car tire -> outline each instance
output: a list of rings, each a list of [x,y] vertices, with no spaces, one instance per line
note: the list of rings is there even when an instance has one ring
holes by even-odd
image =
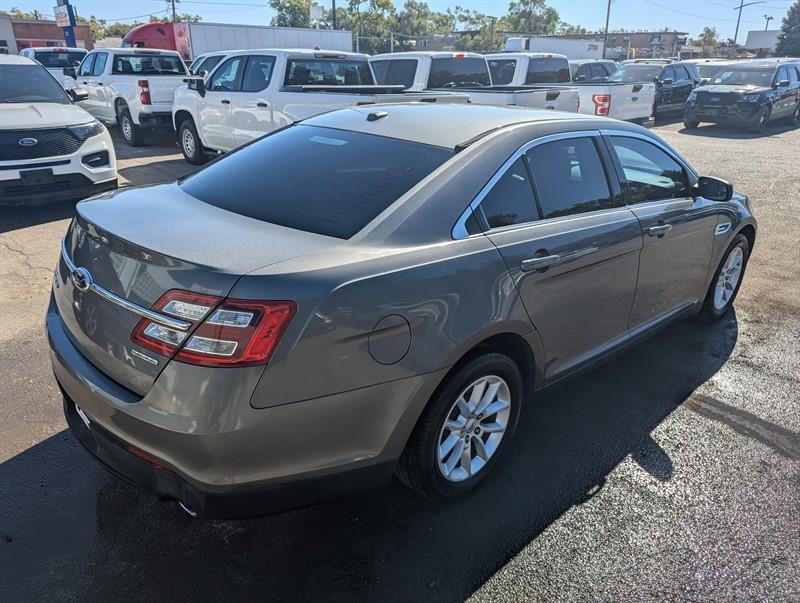
[[[141,127],[137,126],[133,121],[130,113],[127,108],[123,108],[118,114],[117,120],[124,141],[130,146],[136,147],[144,144],[144,133]]]
[[[409,487],[430,500],[445,500],[465,495],[479,485],[491,471],[512,437],[519,418],[523,396],[523,381],[518,365],[506,355],[492,352],[475,357],[447,377],[432,397],[419,420],[398,463],[397,476]],[[476,404],[470,402],[470,396],[482,393]],[[481,407],[488,409],[491,414],[480,413]]]
[[[209,161],[209,157],[204,149],[192,119],[185,119],[179,127],[178,134],[178,141],[182,152],[187,162],[194,165],[201,165]]]
[[[788,119],[790,125],[796,126],[800,125],[800,102],[798,102],[793,113]]]
[[[750,253],[750,245],[748,239],[742,234],[738,234],[733,240],[727,249],[715,273],[698,316],[703,322],[713,322],[722,318],[732,307],[743,280]]]
[[[769,121],[770,116],[771,112],[769,107],[762,107],[759,111],[757,115],[754,119],[750,127],[750,131],[756,133],[760,133],[764,132]]]
[[[687,119],[688,118],[684,118],[683,123],[686,129],[692,130],[697,129],[699,125],[699,121]]]

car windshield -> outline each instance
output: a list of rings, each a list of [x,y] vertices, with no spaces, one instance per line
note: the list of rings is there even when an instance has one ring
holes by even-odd
[[[710,62],[712,63],[705,63],[697,65],[699,73],[702,78],[711,78],[722,69],[724,68],[724,66],[716,63]]]
[[[79,51],[55,51],[49,52],[37,51],[35,54],[35,59],[47,68],[56,69],[62,69],[68,67],[73,67],[80,62],[87,53]]]
[[[374,85],[374,80],[367,60],[297,59],[289,59],[287,65],[284,85],[321,85],[328,86],[351,85]]]
[[[369,134],[300,124],[279,131],[245,147],[182,181],[180,186],[183,191],[205,203],[251,218],[286,227],[342,239],[350,238],[380,213],[453,155],[454,150]]]
[[[656,66],[643,64],[630,64],[621,66],[618,70],[609,76],[609,82],[651,82],[660,75],[662,68],[660,65]]]
[[[0,65],[0,82],[14,82],[13,86],[0,85],[0,103],[35,103],[44,102],[66,104],[71,103],[63,89],[44,67],[33,64],[28,65]]]
[[[772,81],[774,70],[773,68],[752,69],[740,68],[724,68],[717,73],[709,83],[713,85],[750,85],[764,87],[769,86]]]
[[[115,55],[111,73],[118,74],[147,75],[187,75],[186,68],[180,57],[172,55],[139,55]]]
[[[491,82],[487,61],[482,57],[453,57],[451,58],[436,58],[432,60],[428,83],[428,88],[452,88],[476,86],[489,86]]]

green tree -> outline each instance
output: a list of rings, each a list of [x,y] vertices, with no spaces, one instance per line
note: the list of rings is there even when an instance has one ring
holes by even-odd
[[[555,34],[560,21],[558,11],[546,4],[545,0],[517,0],[510,2],[507,15],[503,19],[510,30],[541,35]]]
[[[800,0],[798,0],[787,10],[787,15],[783,18],[782,23],[781,31],[778,36],[778,42],[776,48],[777,54],[787,56],[796,56],[800,55]]]
[[[16,6],[12,6],[7,14],[9,14],[13,19],[26,20],[41,20],[43,17],[40,12],[36,10],[29,12],[23,11]]]
[[[272,26],[291,27],[310,27],[310,8],[315,3],[310,0],[270,0],[269,3],[275,14],[271,21]]]
[[[445,34],[451,32],[452,22],[449,15],[431,10],[426,2],[418,0],[406,0],[402,11],[396,14],[391,30],[402,35],[397,37],[395,44],[395,50],[410,50],[414,49],[413,39],[431,36],[435,34]],[[402,36],[409,36],[412,38],[406,38]]]
[[[563,35],[586,35],[592,33],[585,28],[581,26],[577,25],[572,25],[563,21],[559,21],[557,28],[557,33]]]

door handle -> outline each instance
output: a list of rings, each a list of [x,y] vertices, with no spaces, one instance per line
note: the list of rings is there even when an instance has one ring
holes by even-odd
[[[220,104],[230,104],[230,100],[226,99],[222,99],[220,102],[222,103]]]
[[[547,255],[545,256],[538,256],[525,259],[521,262],[521,270],[526,271],[541,270],[546,269],[558,263],[561,259],[561,255]]]
[[[663,224],[649,227],[645,229],[646,234],[650,236],[662,237],[669,231],[673,228],[671,224]]]
[[[266,108],[269,106],[268,103],[264,102],[257,102],[256,105],[257,107],[262,108]]]
[[[97,83],[98,86],[102,86],[103,84],[103,82],[97,82]]]

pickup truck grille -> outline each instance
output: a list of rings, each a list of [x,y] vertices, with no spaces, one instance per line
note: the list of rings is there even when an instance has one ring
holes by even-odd
[[[82,145],[82,141],[77,138],[66,127],[57,129],[35,130],[0,130],[0,161],[35,159],[72,154]],[[27,139],[36,140],[33,144],[21,144],[20,141]]]
[[[725,93],[697,92],[697,104],[704,106],[729,106],[734,105],[740,98],[737,94]]]

